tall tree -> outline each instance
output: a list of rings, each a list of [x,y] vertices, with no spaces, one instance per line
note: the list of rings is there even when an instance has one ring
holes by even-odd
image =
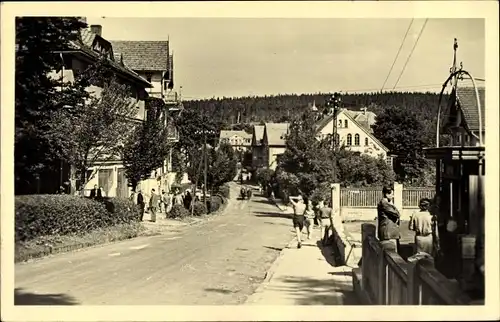
[[[373,126],[374,135],[393,153],[398,155],[394,162],[394,168],[398,181],[409,183],[426,175],[426,169],[429,169],[429,161],[425,159],[423,152],[423,148],[432,144],[432,134],[426,131],[426,124],[419,118],[417,114],[395,106],[391,106],[381,111],[377,116],[376,122]]]
[[[16,193],[25,193],[36,178],[46,170],[51,170],[57,163],[58,157],[58,147],[54,146],[52,138],[46,134],[51,131],[54,124],[51,120],[54,116],[63,106],[63,95],[56,90],[60,88],[62,80],[53,79],[48,75],[51,71],[60,70],[63,63],[61,57],[53,51],[68,48],[68,41],[78,38],[80,29],[88,26],[82,20],[76,17],[18,17],[15,22],[16,28],[15,95],[15,163]]]
[[[74,166],[80,181],[80,189],[85,186],[95,173],[88,175],[89,168],[110,160],[119,160],[124,144],[135,128],[135,119],[137,115],[137,108],[135,102],[130,97],[130,88],[126,85],[120,83],[113,72],[109,67],[106,59],[102,59],[95,64],[91,65],[76,78],[74,88],[80,88],[82,92],[91,85],[97,86],[101,89],[100,93],[96,93],[73,104],[69,109],[62,109],[56,113],[51,121],[54,125],[52,130],[48,132],[52,138],[57,139],[56,143],[60,150],[61,156],[70,164]]]
[[[161,99],[151,98],[147,100],[148,118],[139,126],[135,130],[133,134],[127,140],[122,152],[122,157],[125,168],[125,173],[134,192],[140,180],[144,180],[150,177],[152,172],[162,167],[169,154],[171,146],[169,142],[169,128],[165,126],[165,113],[167,113],[164,102]]]
[[[322,142],[316,138],[315,117],[309,113],[305,113],[301,118],[293,121],[290,126],[289,132],[286,138],[286,152],[280,157],[278,167],[284,171],[293,174],[297,177],[299,187],[303,194],[309,195],[323,182],[335,182],[334,173],[335,164],[333,161],[331,152],[327,149],[323,148]]]

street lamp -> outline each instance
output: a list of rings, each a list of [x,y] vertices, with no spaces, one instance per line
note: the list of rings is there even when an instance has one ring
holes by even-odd
[[[340,93],[336,92],[327,100],[326,104],[329,110],[329,114],[330,112],[333,116],[333,118],[332,145],[332,149],[334,152],[337,144],[338,144],[337,139],[337,115],[341,108],[341,98]]]
[[[206,202],[206,196],[207,176],[208,167],[207,160],[207,154],[206,150],[207,142],[206,143],[207,134],[213,135],[217,134],[215,130],[206,130],[204,126],[202,130],[198,130],[193,133],[198,134],[202,134],[203,136],[203,153],[204,171],[204,175],[203,196],[203,201]],[[197,187],[197,182],[196,181],[196,185],[195,190]]]

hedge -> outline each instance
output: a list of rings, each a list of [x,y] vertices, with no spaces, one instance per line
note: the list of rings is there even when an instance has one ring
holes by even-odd
[[[204,202],[202,202],[196,201],[198,202],[194,202],[191,207],[192,207],[192,212],[194,216],[201,216],[208,213],[207,208],[207,207]]]
[[[96,229],[120,224],[136,222],[139,220],[139,210],[133,203],[126,199],[110,198],[105,198],[104,202],[99,202],[78,196],[68,195],[23,195],[15,197],[15,227],[16,241],[27,241],[42,236],[58,235],[81,234],[87,233]]]
[[[175,204],[167,215],[168,218],[184,218],[189,216],[190,214],[190,213],[184,206],[184,205]]]
[[[223,197],[219,195],[216,195],[211,197],[209,202],[210,204],[210,213],[212,213],[218,210],[224,202],[224,198]]]
[[[228,184],[226,183],[219,187],[218,192],[224,197],[228,199],[230,198],[230,188]]]

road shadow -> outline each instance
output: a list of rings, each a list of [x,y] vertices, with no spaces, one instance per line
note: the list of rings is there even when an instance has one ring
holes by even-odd
[[[284,248],[280,248],[268,246],[262,246],[268,249],[274,250],[277,251],[282,251],[283,249]]]
[[[256,217],[273,218],[283,218],[290,219],[294,216],[292,215],[287,213],[273,212],[254,212],[254,213]]]
[[[234,293],[234,291],[224,289],[214,288],[205,288],[205,291],[210,292],[218,293],[223,294],[227,294]]]
[[[14,305],[77,305],[79,304],[76,299],[68,295],[64,294],[36,294],[23,291],[21,288],[16,288],[15,291]]]
[[[280,279],[280,280],[284,286],[276,287],[276,290],[280,289],[284,292],[289,293],[293,298],[297,298],[297,305],[359,305],[359,303],[352,287],[352,283],[349,278],[345,280],[325,279],[318,279],[303,277],[288,276]]]
[[[323,245],[321,241],[317,241],[316,245],[321,251],[323,257],[324,257],[328,264],[329,264],[333,267],[337,267],[338,265],[337,261],[336,261],[333,248],[329,245]]]
[[[275,204],[270,201],[266,199],[253,199],[252,201],[256,203],[266,204],[273,205]]]

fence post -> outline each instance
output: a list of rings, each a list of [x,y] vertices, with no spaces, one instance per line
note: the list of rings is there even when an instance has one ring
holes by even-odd
[[[399,209],[401,213],[402,212],[403,206],[403,185],[399,183],[395,183],[394,186],[394,204],[398,210]]]
[[[407,290],[407,294],[406,305],[421,305],[420,300],[420,286],[418,282],[418,273],[417,269],[418,261],[413,262],[408,262],[407,268],[407,278],[408,276],[407,285],[408,289]]]
[[[362,276],[362,280],[361,284],[362,288],[365,288],[368,282],[369,270],[370,270],[369,263],[366,262],[368,257],[367,253],[369,250],[368,246],[369,241],[368,237],[375,239],[376,228],[375,225],[367,223],[362,224],[362,261],[361,266]]]

